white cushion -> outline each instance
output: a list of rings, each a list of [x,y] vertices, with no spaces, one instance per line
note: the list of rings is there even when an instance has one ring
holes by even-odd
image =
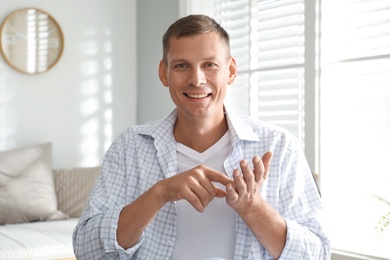
[[[52,171],[52,166],[51,143],[44,143],[2,152],[0,154],[0,224],[7,224],[60,219],[66,218],[66,215],[57,210],[57,201],[54,186]]]

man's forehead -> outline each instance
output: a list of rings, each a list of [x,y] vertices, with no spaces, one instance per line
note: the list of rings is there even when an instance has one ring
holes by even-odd
[[[182,36],[178,38],[171,39],[170,45],[167,51],[167,55],[169,60],[185,60],[191,57],[207,60],[214,60],[219,59],[223,57],[229,56],[229,52],[228,47],[226,43],[221,36],[215,33],[209,33],[205,34],[200,34],[188,36]]]

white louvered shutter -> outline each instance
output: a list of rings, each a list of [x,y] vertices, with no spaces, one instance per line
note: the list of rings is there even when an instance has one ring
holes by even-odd
[[[239,72],[236,82],[230,87],[226,101],[229,106],[233,106],[236,111],[250,115],[286,128],[297,136],[303,145],[304,129],[304,9],[303,0],[268,1],[232,0],[228,1],[214,0],[213,17],[230,33],[232,55],[236,58]]]

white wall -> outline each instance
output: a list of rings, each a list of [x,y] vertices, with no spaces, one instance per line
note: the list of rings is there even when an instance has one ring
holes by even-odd
[[[11,12],[19,8],[34,7],[47,11],[55,18],[62,28],[65,39],[65,47],[62,58],[52,70],[40,75],[25,75],[14,70],[5,63],[4,59],[0,56],[0,151],[41,142],[51,141],[53,145],[53,167],[64,167],[92,166],[100,163],[104,153],[114,138],[127,127],[136,123],[136,1],[122,0],[59,0],[55,1],[49,0],[0,0],[0,18],[1,22]]]
[[[169,25],[179,18],[179,4],[179,0],[137,0],[137,51],[138,59],[137,63],[138,83],[137,98],[138,96],[137,113],[137,123],[141,124],[150,121],[164,117],[175,107],[171,100],[168,89],[162,85],[158,77],[158,70],[159,62],[162,57],[162,38]]]

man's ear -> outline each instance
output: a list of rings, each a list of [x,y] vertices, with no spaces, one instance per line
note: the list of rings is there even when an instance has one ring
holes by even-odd
[[[166,66],[162,60],[161,60],[159,64],[159,70],[158,72],[160,80],[165,87],[168,87],[167,70]]]
[[[237,75],[237,67],[235,59],[233,57],[231,58],[230,59],[229,72],[230,70],[228,84],[231,85],[232,85],[235,80],[235,79]]]

